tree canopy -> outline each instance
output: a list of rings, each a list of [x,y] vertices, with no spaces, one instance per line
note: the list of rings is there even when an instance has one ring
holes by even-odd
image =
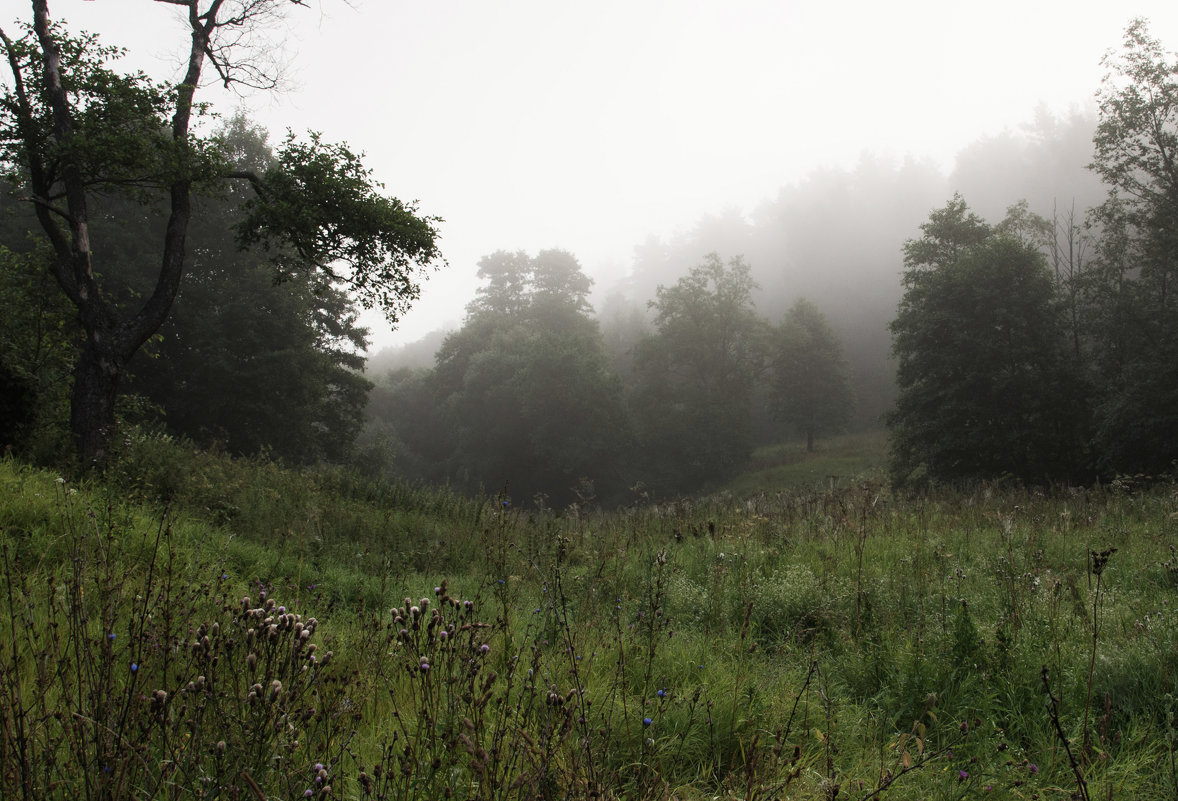
[[[899,398],[889,421],[893,436],[892,477],[901,484],[924,478],[947,480],[1009,476],[1028,482],[1064,480],[1077,475],[1082,441],[1076,404],[1081,400],[1080,386],[1069,356],[1064,320],[1045,258],[1034,245],[985,224],[957,196],[944,208],[931,214],[922,238],[905,244],[907,270],[904,277],[906,291],[891,329],[898,363]]]
[[[808,451],[814,451],[814,438],[842,432],[850,421],[854,406],[847,365],[842,353],[842,345],[817,307],[805,299],[799,299],[789,310],[774,334],[773,363],[775,378],[774,402],[776,415],[806,436]]]
[[[1178,74],[1178,55],[1167,51],[1151,36],[1144,20],[1137,19],[1128,26],[1121,49],[1109,53],[1103,61],[1109,73],[1098,94],[1099,116],[1092,167],[1109,186],[1109,198],[1094,215],[1100,236],[1095,257],[1083,278],[1088,347],[1094,375],[1096,428],[1094,446],[1101,472],[1159,474],[1173,469],[1178,451],[1178,305],[1173,294],[1178,282]]]
[[[264,23],[299,0],[255,0],[230,7],[217,0],[169,0],[185,13],[191,35],[185,49],[185,74],[174,86],[155,82],[140,73],[122,74],[109,66],[120,53],[91,37],[73,37],[50,19],[48,0],[33,0],[33,24],[17,39],[0,32],[13,81],[0,100],[0,160],[8,177],[22,187],[52,252],[48,267],[60,289],[77,310],[85,340],[73,374],[71,429],[82,464],[100,463],[116,420],[114,402],[129,361],[168,317],[191,259],[187,240],[197,194],[222,192],[230,181],[247,181],[255,193],[238,228],[240,242],[267,250],[277,279],[305,272],[320,286],[344,288],[366,306],[381,308],[393,321],[417,295],[422,271],[438,258],[436,218],[418,215],[416,208],[384,195],[358,156],[345,145],[326,143],[315,133],[304,139],[288,136],[272,165],[262,173],[235,168],[218,138],[199,135],[193,121],[205,110],[194,98],[206,70],[212,69],[223,85],[266,86],[271,80],[248,55],[264,32]],[[154,279],[136,305],[119,304],[107,285],[129,267],[121,263],[97,263],[92,239],[99,233],[94,224],[111,196],[128,197],[159,208]]]
[[[547,249],[532,257],[524,252],[496,252],[479,261],[479,275],[484,279],[461,330],[449,335],[437,353],[434,368],[426,374],[396,374],[377,389],[381,415],[396,437],[398,463],[424,471],[436,480],[449,480],[471,491],[503,492],[522,502],[539,497],[557,506],[589,499],[617,501],[625,487],[624,468],[631,451],[630,432],[620,384],[610,368],[599,329],[586,298],[591,282],[570,252]]]
[[[754,310],[752,296],[755,285],[747,262],[736,256],[726,264],[714,252],[673,286],[660,286],[650,306],[654,313],[654,332],[635,346],[636,383],[630,399],[649,480],[658,489],[689,489],[726,477],[745,464],[752,450],[751,418],[754,382],[764,367],[767,326]]]

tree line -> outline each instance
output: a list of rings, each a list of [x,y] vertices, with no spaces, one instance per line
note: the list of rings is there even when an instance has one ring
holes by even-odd
[[[855,402],[841,342],[816,304],[798,298],[772,322],[757,312],[755,271],[741,255],[638,248],[635,269],[676,260],[678,278],[653,285],[647,304],[597,318],[588,300],[592,283],[572,254],[559,250],[490,253],[478,265],[482,284],[461,329],[443,339],[430,367],[363,376],[367,331],[357,322],[360,307],[380,307],[392,321],[416,298],[424,271],[440,260],[435,219],[385,194],[354,152],[310,134],[270,146],[265,133],[239,114],[205,135],[193,123],[206,109],[193,98],[201,70],[210,65],[225,82],[261,80],[236,54],[240,30],[289,3],[256,0],[245,19],[219,17],[221,5],[184,0],[193,34],[186,80],[170,87],[110,67],[119,52],[49,21],[47,0],[34,0],[34,23],[17,39],[0,31],[11,77],[0,100],[0,156],[14,191],[0,199],[0,444],[45,461],[73,449],[81,466],[101,466],[129,423],[153,427],[237,454],[266,453],[292,463],[343,462],[521,499],[618,501],[639,490],[664,495],[705,489],[744,468],[754,447],[796,434],[813,441],[847,427]],[[1039,484],[1170,471],[1178,448],[1178,335],[1174,301],[1178,65],[1138,20],[1127,31],[1124,49],[1108,57],[1092,166],[1109,195],[1086,220],[1066,211],[1049,221],[1017,203],[994,225],[975,214],[960,196],[936,211],[903,248],[902,298],[891,328],[898,397],[886,419],[893,433],[891,472],[896,485],[1001,477]],[[888,394],[873,377],[872,407]]]
[[[841,431],[851,417],[852,401],[842,348],[818,308],[799,300],[776,327],[755,313],[749,267],[740,257],[707,256],[674,285],[660,286],[650,305],[651,323],[624,352],[626,366],[612,357],[587,299],[591,284],[572,253],[548,249],[537,254],[498,252],[481,259],[478,275],[483,281],[462,328],[445,339],[431,369],[401,369],[384,376],[373,391],[371,437],[382,438],[406,474],[528,501],[540,495],[547,504],[592,501],[617,502],[640,490],[664,495],[694,491],[743,469],[756,443],[778,439],[785,425],[812,438]]]
[[[1104,59],[1109,73],[1098,95],[1099,116],[1091,168],[1104,181],[1108,197],[1083,221],[1068,213],[1049,221],[1016,204],[996,226],[983,221],[959,196],[931,214],[920,236],[905,245],[904,295],[892,326],[900,395],[888,421],[893,433],[892,473],[895,484],[1005,477],[1033,484],[1083,482],[1120,475],[1155,476],[1173,473],[1178,451],[1178,173],[1178,60],[1150,35],[1143,19],[1128,27],[1122,48]]]
[[[356,445],[373,384],[361,373],[368,332],[357,322],[360,307],[380,307],[392,321],[417,296],[423,271],[438,259],[436,219],[383,194],[358,155],[313,133],[271,146],[265,134],[239,113],[207,132],[195,94],[203,69],[213,69],[225,84],[266,82],[238,49],[261,31],[255,24],[292,3],[258,0],[233,17],[222,4],[185,0],[191,37],[184,79],[171,86],[113,69],[120,52],[51,20],[47,0],[34,0],[33,21],[17,38],[0,31],[11,78],[0,101],[0,155],[14,191],[1,198],[0,306],[3,443],[39,460],[58,460],[71,449],[81,469],[102,468],[136,425],[188,438],[197,445],[309,464],[324,460],[388,468],[388,451],[374,435]],[[537,255],[493,253],[479,267],[486,284],[469,310],[465,327],[444,342],[428,375],[400,378],[373,399],[374,417],[395,398],[384,427],[396,440],[392,465],[410,475],[492,491],[508,482],[516,498],[616,497],[646,475],[659,492],[688,491],[737,470],[751,450],[755,387],[785,363],[784,340],[773,356],[774,335],[798,344],[803,330],[822,339],[836,385],[843,380],[837,344],[814,308],[799,306],[795,320],[776,334],[753,313],[748,266],[712,257],[653,301],[654,332],[635,344],[629,383],[610,358],[586,297],[591,284],[572,255],[554,249]],[[803,419],[795,397],[781,411],[815,434],[843,425],[846,411]]]

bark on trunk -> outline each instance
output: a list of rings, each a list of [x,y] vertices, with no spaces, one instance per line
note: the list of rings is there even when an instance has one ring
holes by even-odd
[[[103,466],[108,452],[107,444],[116,426],[115,403],[123,366],[122,360],[89,340],[75,368],[71,402],[71,430],[76,450],[83,469]]]

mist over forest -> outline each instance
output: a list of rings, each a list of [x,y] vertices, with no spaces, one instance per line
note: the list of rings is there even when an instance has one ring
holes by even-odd
[[[594,286],[590,297],[605,339],[617,364],[624,364],[626,351],[650,317],[647,305],[660,285],[672,285],[710,253],[744,257],[758,286],[752,296],[759,314],[775,324],[794,301],[804,297],[818,306],[844,345],[857,400],[854,424],[858,427],[878,426],[894,395],[894,372],[888,328],[902,294],[903,242],[917,235],[930,210],[959,193],[982,218],[998,221],[1010,206],[1025,200],[1031,211],[1047,219],[1073,220],[1079,226],[1108,193],[1100,178],[1088,167],[1093,157],[1092,140],[1097,121],[1093,107],[1056,113],[1043,106],[1021,128],[983,135],[960,151],[948,173],[929,160],[913,156],[901,161],[864,152],[854,168],[819,168],[751,210],[735,208],[686,222],[680,234],[667,239],[652,236],[634,246],[628,275],[620,282]],[[365,373],[376,381],[391,369],[429,367],[449,330],[441,329],[416,342],[370,353]]]
[[[242,109],[210,129],[164,135],[166,90],[141,74],[117,79],[102,63],[113,51],[66,66],[91,133],[56,156],[61,130],[44,122],[70,113],[46,88],[30,95],[18,79],[9,90],[4,154],[14,186],[26,188],[1,198],[8,442],[41,461],[72,447],[84,463],[101,464],[117,446],[120,426],[189,439],[198,446],[304,464],[348,464],[371,473],[543,505],[616,504],[714,491],[743,472],[758,448],[785,447],[814,452],[839,433],[890,429],[890,476],[896,485],[996,477],[1030,483],[1089,481],[1127,471],[1165,472],[1172,461],[1173,395],[1165,381],[1172,337],[1168,287],[1172,121],[1166,98],[1178,92],[1166,51],[1141,19],[1131,23],[1093,107],[1060,112],[1044,105],[1017,128],[980,133],[945,170],[930,157],[887,158],[865,150],[853,166],[816,168],[757,204],[684,220],[676,235],[639,238],[621,280],[598,280],[563,242],[490,248],[477,261],[477,287],[460,326],[366,358],[372,336],[360,313],[376,308],[394,325],[414,305],[443,257],[442,218],[386,194],[361,155],[314,132],[276,140]],[[6,42],[14,76],[35,72],[46,33]],[[181,168],[150,155],[179,147]]]
[[[1044,105],[1020,126],[979,132],[957,155],[894,160],[867,150],[850,166],[815,168],[827,146],[908,136],[927,150],[976,114],[1004,116],[1015,94],[1089,78],[1075,54],[1112,31],[1108,8],[1069,16],[1065,42],[1055,9],[944,4],[632,3],[373,2],[337,43],[320,16],[307,130],[277,134],[260,106],[215,113],[214,90],[274,90],[303,0],[140,0],[160,18],[126,19],[117,4],[33,0],[18,23],[0,27],[0,541],[0,732],[0,798],[639,799],[1178,798],[1178,624],[1171,607],[1178,573],[1178,59],[1138,16],[1101,60],[1091,107],[1061,112]],[[392,329],[432,302],[425,289],[473,274],[462,319],[404,347],[373,354],[372,312]],[[666,217],[776,185],[761,202],[686,218],[670,236]],[[159,81],[138,65],[166,40],[183,72]],[[384,151],[371,157],[315,123],[332,116]],[[80,28],[87,17],[141,38],[126,51]],[[601,264],[621,239],[631,253],[625,265]]]
[[[750,307],[767,325],[778,326],[792,305],[804,299],[820,310],[840,346],[854,405],[845,425],[834,430],[880,428],[896,397],[895,364],[889,327],[903,294],[904,243],[917,236],[930,211],[958,195],[980,216],[997,224],[1011,207],[1025,202],[1027,211],[1063,228],[1082,226],[1090,211],[1103,203],[1108,189],[1090,168],[1097,120],[1095,109],[1075,109],[1059,115],[1043,107],[1022,127],[980,137],[960,152],[948,174],[929,161],[911,157],[900,162],[864,153],[852,169],[818,169],[756,207],[701,217],[671,239],[652,236],[635,245],[628,275],[620,282],[591,288],[592,310],[611,369],[621,379],[625,395],[637,384],[635,351],[651,332],[659,288],[672,287],[713,253],[725,260],[739,256],[750,267]],[[427,377],[451,331],[440,330],[418,342],[377,352],[367,360],[366,375],[377,384],[369,411],[369,435],[382,428],[388,437],[401,410],[393,398],[405,392],[406,383]],[[764,407],[754,411],[746,446],[761,445],[801,437],[799,430],[774,417],[768,397],[772,380],[758,380]],[[698,486],[669,483],[660,489],[670,491]],[[1041,251],[1051,259],[1052,243],[1041,241]],[[412,460],[413,449],[400,442],[397,447]],[[482,421],[494,427],[495,417],[486,413]],[[438,480],[454,480],[454,475],[436,475]],[[414,470],[425,469],[424,461],[414,463]]]

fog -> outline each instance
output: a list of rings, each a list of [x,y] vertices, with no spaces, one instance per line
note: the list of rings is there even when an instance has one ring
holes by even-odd
[[[241,104],[278,139],[286,129],[319,131],[367,153],[367,162],[390,192],[444,218],[442,247],[450,265],[433,276],[417,305],[394,331],[372,317],[374,349],[417,341],[431,332],[458,326],[475,291],[478,258],[497,250],[563,248],[575,254],[595,281],[595,305],[627,282],[639,298],[671,275],[646,271],[654,241],[683,256],[675,269],[686,270],[707,252],[689,243],[731,254],[756,229],[744,251],[767,292],[829,295],[828,261],[837,260],[842,276],[861,268],[871,274],[831,302],[852,313],[871,289],[895,274],[895,246],[956,188],[987,217],[1024,195],[1039,209],[1079,191],[1057,185],[1057,178],[1083,185],[1084,148],[1050,153],[1057,170],[1034,187],[1009,151],[1027,147],[1024,127],[1047,115],[1067,126],[1074,109],[1084,114],[1101,78],[1100,56],[1117,44],[1130,17],[1147,16],[1162,42],[1178,43],[1178,7],[1158,1],[1098,4],[996,2],[980,8],[936,2],[813,4],[764,0],[614,1],[591,3],[371,0],[349,4],[323,1],[290,12],[286,31],[276,31],[270,51],[287,64],[281,92],[239,96],[209,86],[202,95],[224,114]],[[127,63],[163,78],[174,77],[184,36],[167,5],[147,2],[135,17],[112,15],[113,2],[54,2],[55,16],[130,49]],[[788,230],[806,231],[824,207],[833,213],[829,260],[815,263],[818,237],[787,247]],[[838,204],[843,201],[885,208],[881,217]]]

